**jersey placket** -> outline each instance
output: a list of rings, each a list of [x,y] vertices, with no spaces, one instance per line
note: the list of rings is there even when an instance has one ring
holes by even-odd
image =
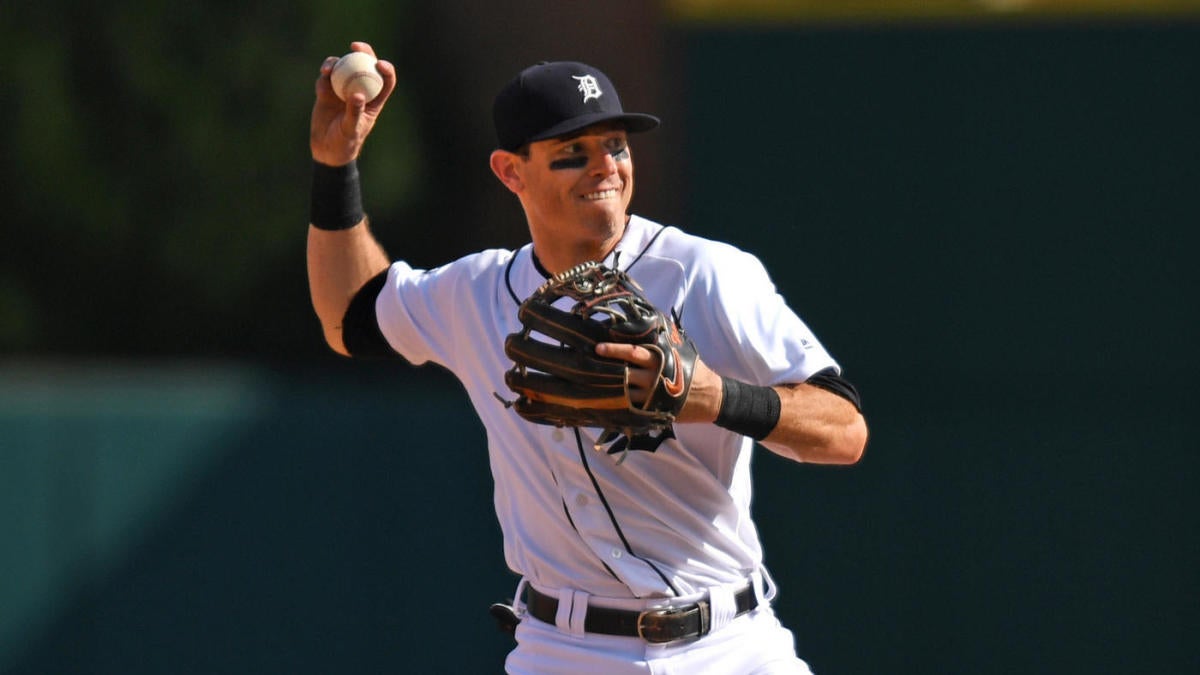
[[[613,512],[606,491],[616,490],[614,486],[604,486],[591,467],[594,462],[614,461],[611,457],[594,451],[591,431],[563,429],[561,451],[554,454],[561,498],[574,528],[585,544],[605,567],[636,596],[674,590],[667,574],[659,565],[640,557],[625,538],[619,516]]]

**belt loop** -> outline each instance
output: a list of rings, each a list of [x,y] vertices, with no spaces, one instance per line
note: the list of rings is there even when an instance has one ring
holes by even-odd
[[[585,621],[589,605],[590,594],[582,591],[575,591],[573,594],[573,601],[570,622],[571,634],[582,637],[585,632]]]
[[[708,601],[710,605],[710,633],[714,633],[725,627],[736,617],[737,611],[734,587],[727,586],[711,586],[708,592]]]
[[[760,605],[768,604],[776,597],[778,589],[776,583],[765,567],[761,567],[751,574],[751,582],[754,587],[754,591]]]
[[[526,578],[522,576],[519,581],[513,596],[513,607],[515,614],[519,617],[523,617],[527,611],[525,599],[525,590],[527,583]]]
[[[568,588],[561,588],[558,593],[558,606],[555,621],[556,627],[561,631],[579,637],[584,637],[585,618],[587,611],[589,594],[583,591],[578,591]]]

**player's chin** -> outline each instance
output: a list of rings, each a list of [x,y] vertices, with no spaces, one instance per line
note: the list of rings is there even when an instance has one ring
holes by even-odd
[[[597,226],[610,226],[623,224],[625,209],[623,202],[615,200],[601,202],[592,202],[581,204],[578,210],[581,221],[593,223]]]

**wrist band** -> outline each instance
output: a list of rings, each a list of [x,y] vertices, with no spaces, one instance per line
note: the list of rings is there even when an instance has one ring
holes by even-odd
[[[314,161],[313,168],[311,190],[310,222],[314,227],[324,230],[344,230],[355,226],[364,219],[359,173],[355,161],[339,167],[333,167]]]
[[[779,395],[772,387],[751,385],[731,378],[722,377],[723,399],[714,424],[760,441],[767,437],[778,423],[781,411],[781,404]]]

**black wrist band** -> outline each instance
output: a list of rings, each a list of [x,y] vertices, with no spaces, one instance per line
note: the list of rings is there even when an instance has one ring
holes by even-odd
[[[364,216],[359,174],[355,160],[343,166],[333,167],[314,161],[313,168],[311,190],[310,222],[314,227],[324,230],[343,230],[353,227],[362,221]]]
[[[724,428],[750,437],[760,441],[767,437],[778,423],[781,411],[781,403],[779,395],[772,387],[751,385],[731,378],[722,377],[723,397],[715,424]]]

